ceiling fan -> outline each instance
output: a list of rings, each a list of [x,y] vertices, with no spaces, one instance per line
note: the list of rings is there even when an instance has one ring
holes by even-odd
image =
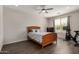
[[[40,7],[42,8],[36,10],[40,10],[39,14],[43,12],[46,13],[48,13],[49,10],[53,10],[53,8],[46,8],[46,5],[41,5]]]

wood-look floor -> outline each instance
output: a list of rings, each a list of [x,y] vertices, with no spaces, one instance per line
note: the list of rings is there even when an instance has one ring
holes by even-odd
[[[3,47],[2,51],[4,51],[10,54],[78,54],[79,52],[79,47],[75,47],[72,42],[68,42],[60,39],[58,39],[57,44],[52,44],[48,46],[44,47],[46,48],[41,48],[41,46],[31,41],[25,41],[11,44],[5,45]]]

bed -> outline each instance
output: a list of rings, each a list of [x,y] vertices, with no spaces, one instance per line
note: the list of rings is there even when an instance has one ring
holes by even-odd
[[[27,31],[28,35],[27,35],[29,40],[29,38],[33,41],[39,43],[42,47],[43,49],[43,47],[52,43],[55,42],[57,43],[57,34],[52,32],[43,32],[37,31],[41,29],[40,28],[39,26],[29,26],[28,28],[27,26]]]

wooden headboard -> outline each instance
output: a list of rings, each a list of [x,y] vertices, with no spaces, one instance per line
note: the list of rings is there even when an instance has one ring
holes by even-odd
[[[27,28],[27,32],[32,32],[32,29],[40,29],[40,27],[38,26],[28,26]]]

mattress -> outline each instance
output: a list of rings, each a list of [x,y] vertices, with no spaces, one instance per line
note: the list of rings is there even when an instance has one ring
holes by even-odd
[[[50,34],[47,32],[29,32],[28,35],[30,38],[38,42],[38,43],[42,43],[42,37],[47,34]]]

